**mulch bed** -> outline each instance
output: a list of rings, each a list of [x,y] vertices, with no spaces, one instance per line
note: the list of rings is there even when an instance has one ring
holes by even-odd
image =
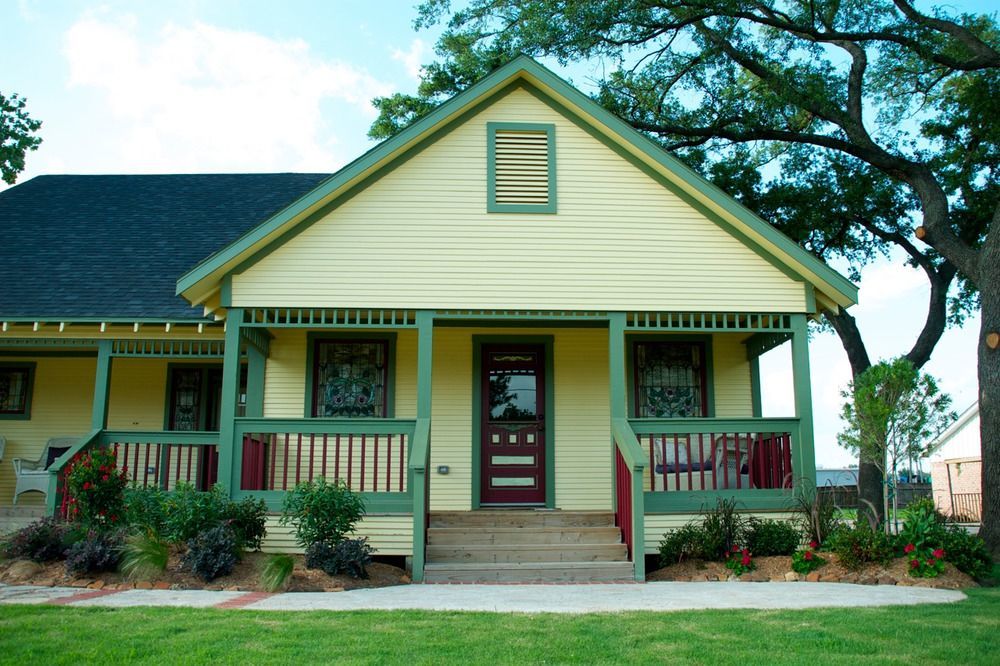
[[[687,561],[657,570],[647,575],[647,581],[682,581],[686,582],[723,581],[733,580],[747,582],[828,582],[879,585],[899,585],[951,589],[978,587],[974,579],[945,562],[945,571],[936,578],[918,578],[908,575],[909,568],[905,558],[896,558],[886,565],[870,564],[859,570],[850,570],[843,566],[835,554],[824,552],[820,554],[828,562],[807,576],[795,573],[791,568],[791,558],[787,556],[753,557],[756,569],[738,578],[734,577],[722,562]]]
[[[238,591],[263,591],[260,581],[260,574],[269,555],[261,553],[247,553],[230,574],[207,583],[181,567],[180,554],[172,553],[166,569],[160,576],[148,581],[128,582],[117,572],[107,572],[80,578],[67,575],[63,561],[39,564],[26,560],[0,561],[0,583],[15,585],[62,586],[96,589],[162,589],[181,590],[194,589]],[[410,579],[404,570],[384,563],[374,562],[368,567],[369,579],[358,579],[344,575],[330,576],[319,570],[305,569],[302,555],[294,555],[295,567],[282,591],[303,592],[342,591],[351,589],[385,587],[410,583]]]

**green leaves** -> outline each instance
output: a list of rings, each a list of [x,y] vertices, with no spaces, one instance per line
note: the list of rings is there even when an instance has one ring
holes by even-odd
[[[338,480],[329,484],[323,477],[313,481],[299,483],[285,495],[281,520],[281,525],[293,525],[296,531],[296,541],[304,548],[316,543],[334,545],[344,539],[345,535],[353,531],[355,525],[364,515],[364,503],[360,495],[350,490],[344,482]]]
[[[41,128],[42,122],[31,118],[25,109],[26,101],[15,93],[8,97],[0,92],[0,179],[9,184],[14,184],[17,176],[25,167],[25,156],[28,151],[36,150],[43,139],[33,135]]]

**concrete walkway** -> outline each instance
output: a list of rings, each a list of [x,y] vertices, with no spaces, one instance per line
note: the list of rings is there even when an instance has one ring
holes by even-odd
[[[718,609],[795,609],[819,607],[862,607],[956,602],[967,598],[962,592],[904,586],[870,586],[828,583],[691,583],[658,582],[645,584],[565,585],[412,585],[331,593],[282,593],[152,590],[124,590],[120,591],[0,585],[0,604],[49,604],[79,607],[111,607],[158,606],[300,611],[313,610],[394,610],[409,609],[459,611],[573,613]]]

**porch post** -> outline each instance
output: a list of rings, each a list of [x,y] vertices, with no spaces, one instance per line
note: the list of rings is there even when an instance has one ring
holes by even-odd
[[[422,582],[424,577],[425,549],[425,540],[429,502],[429,478],[430,442],[428,441],[425,461],[413,460],[410,465],[412,472],[410,480],[413,503],[413,535],[412,578],[414,582]],[[432,408],[432,379],[434,311],[422,310],[415,314],[418,332],[417,357],[417,422],[430,423]],[[411,442],[411,452],[415,443]]]
[[[796,416],[799,420],[799,431],[793,454],[793,485],[797,488],[802,488],[802,481],[806,480],[809,488],[815,486],[816,479],[810,369],[809,361],[806,314],[794,314],[792,318],[792,357],[794,392]]]
[[[98,352],[92,413],[91,430],[105,430],[107,423],[107,418],[111,376],[112,350],[112,340],[100,340],[98,344]]]
[[[626,419],[628,415],[626,381],[626,353],[625,336],[626,316],[624,312],[609,313],[609,367],[610,379],[609,383],[611,419]],[[638,474],[635,469],[631,469],[632,535],[632,555],[635,581],[645,581],[644,499],[643,476],[640,468]],[[610,470],[616,470],[616,443],[612,434]]]
[[[236,491],[240,476],[240,470],[234,469],[235,460],[239,458],[235,454],[235,420],[239,387],[241,340],[240,329],[243,317],[243,308],[228,308],[226,320],[223,371],[220,412],[220,426],[218,447],[219,457],[218,464],[219,482],[223,483],[230,496]]]

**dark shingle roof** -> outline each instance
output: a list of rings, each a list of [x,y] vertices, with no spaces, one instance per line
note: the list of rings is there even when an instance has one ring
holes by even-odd
[[[194,309],[174,293],[176,280],[187,271],[319,184],[328,174],[281,174],[135,175],[107,176],[39,176],[0,193],[0,293],[0,317],[76,318],[109,317],[168,319],[201,319],[201,309]]]

